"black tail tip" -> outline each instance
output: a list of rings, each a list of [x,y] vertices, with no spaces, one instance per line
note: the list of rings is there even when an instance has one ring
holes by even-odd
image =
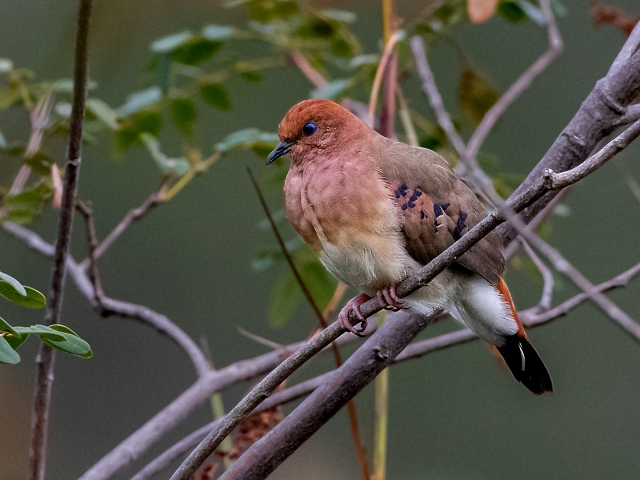
[[[534,348],[526,338],[514,335],[507,338],[507,342],[501,347],[497,347],[514,377],[533,393],[537,395],[545,394],[549,394],[553,392],[553,385],[549,374],[544,364]]]

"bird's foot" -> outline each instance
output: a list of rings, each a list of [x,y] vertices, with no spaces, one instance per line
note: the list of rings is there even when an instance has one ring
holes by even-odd
[[[363,293],[349,300],[345,306],[340,312],[338,316],[338,323],[344,328],[355,335],[360,337],[364,337],[363,333],[367,326],[367,322],[360,311],[360,306],[372,298]],[[352,310],[361,323],[361,327],[358,329],[351,325],[348,317],[351,310]]]
[[[398,311],[404,307],[404,300],[398,297],[395,284],[390,284],[389,286],[382,289],[377,292],[377,297],[380,304],[383,309],[394,311]]]

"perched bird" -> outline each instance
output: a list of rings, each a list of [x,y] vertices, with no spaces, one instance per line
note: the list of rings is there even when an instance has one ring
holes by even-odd
[[[343,107],[331,101],[317,99],[304,101],[292,107],[279,125],[280,145],[268,156],[267,165],[285,154],[291,158],[291,165],[284,186],[286,214],[294,229],[317,254],[325,267],[339,280],[364,292],[348,302],[338,317],[341,324],[353,333],[359,334],[347,319],[350,309],[362,320],[359,306],[375,296],[384,308],[397,309],[405,306],[427,315],[440,310],[446,311],[499,351],[515,378],[535,394],[552,393],[552,383],[545,366],[528,339],[502,276],[504,269],[503,247],[497,233],[491,232],[427,285],[400,300],[396,293],[395,286],[413,271],[422,267],[451,245],[487,215],[484,207],[443,158],[431,150],[412,147],[382,136]]]

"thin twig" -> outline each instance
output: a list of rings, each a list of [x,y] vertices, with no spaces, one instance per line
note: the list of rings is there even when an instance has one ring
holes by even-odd
[[[94,289],[94,300],[99,304],[104,295],[99,276],[95,254],[98,243],[95,228],[91,203],[87,204],[79,200],[77,202],[76,208],[83,217],[85,221],[88,247],[88,257],[89,263],[88,272],[88,276]]]
[[[146,199],[142,205],[130,210],[120,222],[95,249],[94,256],[96,260],[102,256],[105,252],[120,236],[129,226],[132,222],[140,220],[143,217],[162,202],[160,195],[157,193],[153,193]],[[89,257],[80,263],[81,267],[85,269],[89,268],[90,261]]]
[[[608,298],[597,291],[592,283],[574,267],[553,247],[532,232],[516,217],[510,221],[522,223],[518,227],[521,236],[535,248],[542,253],[552,262],[554,267],[577,285],[581,289],[590,295],[591,299],[607,316],[613,320],[637,341],[640,342],[640,325]]]
[[[540,6],[547,28],[549,47],[508,89],[487,112],[467,143],[467,154],[469,159],[475,160],[481,146],[495,124],[507,109],[531,84],[536,77],[546,69],[561,52],[563,48],[563,43],[559,32],[548,0],[540,0]]]
[[[372,89],[370,94],[369,107],[369,118],[366,123],[373,128],[375,124],[375,111],[378,94],[382,81],[383,76],[389,62],[392,57],[395,47],[400,37],[398,32],[395,32],[386,44],[383,51],[382,57],[378,65],[373,83]]]
[[[311,65],[304,55],[300,52],[295,50],[290,52],[290,57],[299,69],[305,76],[314,86],[316,90],[319,90],[327,84],[327,82],[321,74],[315,69]]]
[[[92,0],[80,0],[78,12],[73,80],[74,84],[62,202],[58,226],[50,293],[44,323],[48,325],[59,323],[60,318],[66,273],[65,267],[69,249],[76,199],[77,185],[81,160],[81,147],[88,74],[88,37]],[[42,342],[36,362],[37,366],[35,397],[32,418],[28,476],[29,480],[43,480],[45,475],[47,437],[54,364],[53,349]]]
[[[634,102],[640,94],[640,52],[636,51],[640,38],[640,24],[638,24],[625,44],[606,76],[597,82],[595,87],[581,105],[577,112],[540,161],[532,170],[512,196],[518,195],[536,183],[547,167],[561,172],[572,168],[586,160],[600,141],[615,130],[626,112],[627,106]],[[526,224],[540,212],[555,195],[555,192],[549,192],[542,201],[535,203],[519,215]],[[506,246],[517,235],[517,230],[508,224],[501,227],[498,231]]]
[[[533,250],[526,241],[520,239],[520,242],[527,254],[531,259],[543,278],[543,291],[539,303],[535,308],[541,311],[546,311],[550,309],[553,296],[554,281],[553,274],[549,268],[544,263]]]

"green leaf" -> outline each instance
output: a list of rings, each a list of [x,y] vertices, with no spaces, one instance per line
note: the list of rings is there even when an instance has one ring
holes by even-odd
[[[458,99],[459,103],[467,112],[475,123],[479,123],[487,112],[495,103],[498,99],[498,94],[491,84],[488,79],[470,69],[467,68],[462,71],[458,89]]]
[[[53,348],[68,353],[85,358],[90,358],[92,354],[91,348],[87,342],[83,340],[74,332],[69,328],[63,325],[51,325],[50,327],[38,324],[30,327],[15,327],[16,331],[23,337],[34,334],[38,336],[44,343]]]
[[[16,350],[28,339],[29,335],[28,334],[20,335],[19,332],[17,336],[13,336],[5,335],[4,337],[5,339],[14,350]]]
[[[73,79],[58,79],[52,86],[55,91],[61,93],[73,93]],[[92,90],[96,89],[98,85],[96,81],[89,80],[87,83],[87,89]]]
[[[125,104],[117,109],[118,116],[124,117],[141,111],[159,102],[163,96],[160,88],[156,86],[144,90],[136,92],[128,96]]]
[[[327,271],[321,263],[314,258],[313,261],[303,264],[300,268],[300,273],[316,304],[322,310],[330,301],[335,290],[336,283],[332,276]]]
[[[503,17],[507,20],[512,23],[518,23],[522,22],[527,19],[527,16],[523,10],[518,3],[511,1],[503,1],[498,4],[497,10],[497,14]]]
[[[302,38],[309,39],[329,39],[336,34],[338,27],[334,22],[320,18],[312,18],[298,28],[296,32],[296,35]]]
[[[270,22],[275,19],[285,19],[299,12],[299,8],[298,3],[294,1],[290,1],[274,0],[276,1],[264,2],[251,1],[249,7],[249,14],[251,19],[264,23]]]
[[[334,9],[326,9],[321,12],[324,17],[345,23],[351,23],[357,20],[357,17],[356,13],[350,11]]]
[[[25,296],[27,295],[25,288],[14,278],[2,272],[0,272],[0,282],[5,282],[12,286],[20,295]]]
[[[10,107],[21,98],[18,89],[6,88],[0,88],[0,110],[6,109]]]
[[[98,119],[107,126],[113,130],[119,130],[120,126],[117,120],[118,116],[117,112],[113,109],[105,102],[99,99],[91,98],[86,101],[86,108]]]
[[[360,55],[353,58],[349,61],[349,68],[353,69],[365,65],[373,65],[378,64],[380,60],[380,56],[376,54],[363,54],[365,55]]]
[[[321,98],[330,100],[342,95],[347,89],[350,85],[350,79],[340,79],[328,83],[318,90],[313,90],[311,93],[312,98]]]
[[[0,363],[11,364],[16,364],[20,362],[20,357],[18,353],[14,350],[6,339],[2,336],[0,336]]]
[[[172,173],[178,176],[184,175],[189,169],[189,162],[184,158],[169,158],[161,151],[159,142],[158,142],[157,138],[147,133],[142,133],[140,136],[141,141],[150,153],[161,171],[165,173]]]
[[[23,286],[26,292],[26,297],[20,294],[9,284],[4,282],[0,282],[0,294],[12,302],[25,307],[33,309],[39,309],[46,306],[46,297],[39,291],[27,286]]]
[[[268,312],[268,320],[270,325],[275,326],[282,326],[286,324],[298,307],[302,298],[302,294],[293,274],[288,272],[279,278],[274,287],[271,293]]]
[[[222,152],[225,152],[234,149],[252,148],[263,145],[273,148],[278,145],[279,141],[278,134],[266,133],[254,128],[248,128],[230,134],[221,141],[215,145],[216,149]]]
[[[241,72],[240,75],[245,81],[250,82],[256,83],[262,80],[262,75],[256,72],[248,71],[244,71],[246,72]]]
[[[151,51],[155,53],[165,53],[170,52],[187,43],[194,38],[194,34],[190,31],[181,31],[158,39],[153,42],[150,47]]]
[[[340,57],[350,58],[354,56],[354,52],[351,44],[344,39],[340,38],[336,38],[331,43],[331,48],[332,52],[335,56]]]
[[[8,332],[8,334],[18,337],[20,336],[12,327],[10,324],[0,317],[0,332]]]
[[[117,144],[121,149],[125,149],[132,145],[140,143],[140,135],[143,133],[148,133],[156,137],[159,135],[162,125],[162,116],[160,112],[156,110],[149,110],[139,112],[125,119],[124,123],[120,130],[116,132],[116,138]]]
[[[198,65],[209,59],[222,48],[224,42],[216,41],[211,41],[204,38],[195,38],[171,51],[171,59],[179,63],[189,65]]]
[[[72,354],[77,355],[83,358],[90,358],[94,355],[88,343],[80,338],[78,334],[68,327],[64,325],[60,324],[56,324],[49,327],[52,329],[59,332],[63,333],[68,342],[71,339],[73,347],[73,351],[69,348],[66,347],[62,350]],[[73,335],[75,339],[71,338]]]
[[[236,33],[236,29],[228,26],[215,25],[211,24],[204,27],[201,32],[202,36],[206,39],[211,41],[215,41],[228,39],[234,37]]]
[[[196,119],[196,110],[193,101],[187,98],[175,98],[170,101],[172,117],[175,124],[185,136],[192,136],[193,124]]]
[[[203,99],[206,103],[213,107],[223,111],[229,111],[231,108],[230,98],[227,90],[225,86],[218,83],[209,83],[200,85],[200,92]]]

